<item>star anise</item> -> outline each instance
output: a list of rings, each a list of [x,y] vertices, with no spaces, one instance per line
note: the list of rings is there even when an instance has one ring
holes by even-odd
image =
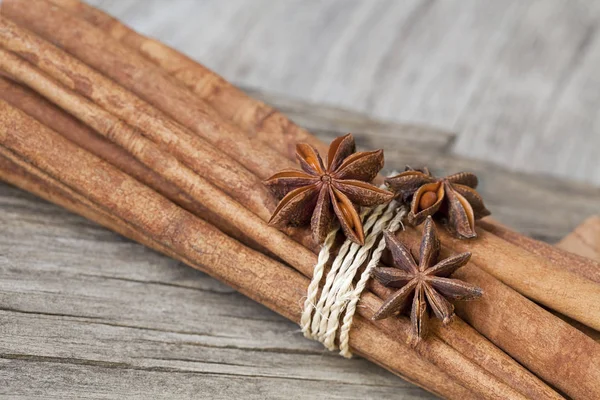
[[[364,244],[364,233],[357,206],[369,207],[389,202],[393,197],[392,193],[369,184],[376,176],[383,166],[384,160],[382,150],[356,153],[354,138],[350,134],[336,138],[331,144],[328,152],[326,166],[315,148],[307,144],[297,144],[296,154],[302,170],[284,170],[267,179],[265,183],[279,198],[283,197],[270,219],[269,224],[280,226],[287,225],[298,226],[305,225],[310,221],[313,237],[318,243],[322,243],[331,229],[334,217],[336,216],[346,237],[356,243]]]
[[[432,176],[428,169],[418,170],[408,168],[404,173],[386,179],[387,185],[395,192],[397,197],[405,202],[411,201],[410,211],[408,215],[408,221],[413,225],[419,225],[430,215],[443,216],[448,229],[453,235],[465,239],[477,237],[475,229],[475,220],[491,214],[486,208],[481,197],[475,189],[478,183],[478,179],[474,174],[466,172],[457,173],[443,178],[436,178]]]
[[[436,317],[442,320],[443,324],[449,324],[454,313],[454,306],[447,300],[469,300],[474,299],[482,295],[482,289],[461,280],[449,278],[450,275],[469,261],[471,253],[462,253],[438,262],[440,244],[432,218],[430,215],[425,222],[423,236],[420,248],[420,260],[418,265],[407,247],[392,234],[386,232],[385,237],[387,245],[391,252],[395,267],[378,267],[373,270],[373,276],[385,286],[400,288],[387,299],[373,317],[374,320],[383,319],[402,312],[408,304],[410,296],[414,293],[410,315],[412,326],[412,335],[415,342],[426,336],[428,318],[427,303],[429,303]]]

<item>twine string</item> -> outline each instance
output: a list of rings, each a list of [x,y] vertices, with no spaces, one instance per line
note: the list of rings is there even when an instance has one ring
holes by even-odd
[[[377,266],[385,248],[385,241],[382,234],[384,230],[395,232],[402,226],[402,220],[407,213],[407,208],[392,200],[389,204],[362,210],[360,217],[364,222],[365,242],[362,246],[347,240],[341,246],[326,276],[322,289],[319,289],[339,228],[333,229],[328,235],[319,253],[311,281],[308,288],[300,325],[305,336],[321,342],[329,350],[336,350],[335,340],[339,332],[339,344],[340,354],[348,358],[352,355],[349,348],[349,337],[353,319],[360,297],[366,286],[373,268]],[[370,257],[369,262],[354,286],[354,280],[360,267]]]

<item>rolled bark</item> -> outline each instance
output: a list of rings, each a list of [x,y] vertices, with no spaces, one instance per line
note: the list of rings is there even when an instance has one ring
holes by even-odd
[[[327,150],[320,141],[315,139],[310,133],[293,123],[283,114],[269,105],[252,98],[214,72],[183,54],[157,41],[139,34],[108,14],[77,0],[49,0],[53,3],[86,20],[139,53],[162,68],[208,103],[226,119],[231,120],[247,132],[251,138],[255,138],[264,142],[291,159],[295,159],[295,149],[296,143],[304,142],[313,145],[323,152]]]
[[[172,155],[163,151],[133,128],[91,102],[58,84],[25,61],[0,48],[0,67],[6,74],[33,89],[82,121],[109,140],[116,143],[148,168],[159,174],[180,190],[184,191],[196,202],[209,210],[223,220],[235,225],[243,235],[253,241],[262,245],[268,250],[304,273],[311,270],[316,261],[316,257],[314,253],[294,241],[288,236],[277,229],[268,226],[266,222],[213,186],[203,178],[182,164]]]
[[[0,98],[14,107],[18,108],[80,147],[96,155],[147,186],[152,188],[175,203],[212,224],[219,227],[222,231],[256,249],[269,255],[268,251],[256,243],[249,240],[233,225],[227,222],[207,209],[159,175],[145,166],[120,147],[98,135],[91,129],[40,96],[36,93],[15,82],[0,76]]]
[[[556,245],[560,250],[560,255],[576,263],[576,261],[588,262],[593,261],[596,263],[586,264],[593,268],[600,265],[600,216],[592,216],[579,225],[570,233],[562,239]],[[600,331],[594,330],[564,316],[557,314],[557,316],[563,319],[596,341],[600,343]]]
[[[469,354],[469,358],[479,365],[483,366],[488,371],[513,387],[519,388],[522,393],[532,399],[560,397],[556,392],[534,376],[528,370],[525,374],[522,366],[504,353],[502,350],[487,340],[481,340],[481,334],[459,317],[455,316],[449,325],[444,325],[437,318],[430,318],[429,323],[430,334],[434,335],[462,354]],[[370,289],[381,298],[387,298],[393,294],[393,290],[382,285],[375,281],[371,281]],[[418,247],[418,242],[413,243]]]
[[[4,102],[0,100],[0,172],[2,179],[66,207],[139,242],[184,262],[209,274],[293,321],[299,323],[301,310],[299,306],[308,286],[308,279],[278,262],[245,247],[105,162],[73,144]],[[358,315],[350,339],[354,351],[404,377],[444,397],[457,399],[479,397],[474,393],[470,392],[435,367],[416,355],[414,351],[401,343],[388,338]],[[60,171],[70,164],[79,166],[66,173]]]
[[[454,273],[453,277],[475,284],[484,290],[484,295],[476,301],[460,302],[455,303],[458,314],[468,323],[527,368],[553,386],[575,399],[586,399],[600,397],[600,345],[592,339],[559,318],[522,296],[487,272],[477,261],[474,253],[471,262]],[[413,228],[409,228],[397,235],[412,248],[418,248],[421,234]],[[448,257],[456,252],[444,237],[440,257]]]
[[[264,219],[268,218],[271,212],[275,207],[275,203],[260,179],[235,160],[227,156],[217,148],[184,128],[159,111],[130,92],[44,40],[0,16],[0,45],[27,60],[53,78],[78,94],[92,101],[105,110],[136,128],[161,149],[171,153],[192,170],[234,198],[244,202],[250,210]]]
[[[600,262],[574,253],[561,248],[561,245],[555,246],[534,239],[516,232],[494,220],[490,218],[485,218],[477,223],[481,228],[507,241],[532,253],[545,258],[559,267],[584,277],[597,283],[600,283]]]
[[[572,273],[547,261],[546,259],[512,244],[478,227],[477,232],[478,238],[473,242],[454,238],[445,231],[440,232],[440,238],[444,244],[459,252],[473,251],[472,260],[481,268],[520,293],[529,298],[597,330],[600,330],[600,285],[577,274]]]
[[[88,23],[73,16],[63,9],[44,0],[29,1],[25,0],[12,0],[1,3],[0,12],[17,23],[50,40],[82,61],[131,91],[135,94],[195,133],[263,179],[271,175],[283,164],[290,161],[261,141],[249,139],[246,134],[233,124],[223,118],[211,107],[153,63],[140,55],[131,51],[123,44],[111,38],[99,29]],[[76,83],[89,90],[91,82],[77,79]]]

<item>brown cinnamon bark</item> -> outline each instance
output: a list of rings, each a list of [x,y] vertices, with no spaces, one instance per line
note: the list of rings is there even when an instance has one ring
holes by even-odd
[[[600,264],[599,262],[567,250],[570,250],[568,244],[565,248],[565,243],[577,243],[576,236],[566,241],[563,240],[559,245],[555,246],[539,241],[514,231],[489,217],[477,222],[480,227],[514,245],[546,259],[557,267],[571,272],[598,283],[600,283]],[[600,343],[600,332],[564,315],[552,310],[550,311],[555,315],[584,333],[596,341]],[[575,249],[580,249],[583,247],[579,246]],[[569,235],[577,235],[575,232]],[[589,250],[585,254],[590,255]],[[558,247],[562,244],[562,248]]]
[[[206,208],[223,220],[235,225],[244,236],[253,241],[262,245],[268,250],[304,273],[311,271],[316,259],[314,253],[294,241],[281,231],[268,226],[266,222],[213,186],[200,176],[182,164],[172,155],[163,151],[133,128],[91,102],[58,84],[25,61],[0,48],[0,69],[12,78],[18,80],[52,101],[125,150],[148,168],[159,174],[179,189],[186,192],[194,201]]]
[[[483,266],[478,263],[474,254],[471,262],[453,274],[453,277],[475,284],[484,290],[484,295],[476,301],[456,303],[457,311],[468,323],[534,373],[576,400],[600,397],[600,344],[552,314],[525,298],[484,270]],[[413,228],[409,228],[397,235],[410,246],[419,248],[420,234]],[[444,237],[441,257],[448,257],[456,251]]]
[[[170,255],[227,283],[238,290],[292,320],[299,322],[301,310],[299,306],[308,286],[308,279],[279,263],[240,244],[105,162],[86,152],[0,100],[0,174],[3,179],[77,212],[137,241]],[[350,340],[355,351],[420,385],[447,398],[473,398],[477,397],[433,366],[415,355],[414,351],[398,342],[389,339],[358,315]],[[509,390],[502,392],[508,396],[514,394]],[[67,168],[72,163],[77,169]],[[150,216],[148,210],[157,210]]]
[[[269,217],[271,211],[275,208],[275,204],[261,180],[241,165],[202,139],[173,121],[168,117],[112,81],[28,31],[0,17],[0,43],[7,49],[23,57],[55,79],[78,94],[91,100],[104,109],[136,128],[161,149],[172,154],[191,169],[234,198],[243,201],[251,211],[265,219]]]
[[[532,377],[528,371],[524,375],[522,366],[506,355],[503,351],[487,340],[481,340],[481,334],[461,319],[455,316],[450,325],[443,325],[440,320],[430,317],[429,324],[430,334],[434,335],[462,354],[468,354],[470,359],[513,387],[520,389],[522,393],[531,398],[550,397],[558,395],[551,388],[539,380]],[[370,289],[381,298],[388,298],[394,291],[374,280],[370,282]]]
[[[302,142],[317,146],[321,152],[326,152],[327,148],[309,133],[290,121],[285,115],[264,103],[250,97],[217,74],[183,54],[157,41],[139,34],[106,13],[77,0],[49,0],[86,20],[139,53],[162,68],[208,103],[226,119],[231,120],[247,132],[251,138],[255,138],[268,144],[279,152],[294,160],[296,143]]]
[[[223,118],[206,103],[171,77],[162,69],[140,55],[131,51],[123,44],[111,38],[99,29],[83,20],[76,18],[60,7],[44,1],[11,0],[2,2],[0,12],[6,17],[50,40],[88,65],[115,81],[195,133],[263,179],[271,175],[289,160],[259,140],[252,140],[236,126]],[[95,83],[77,79],[74,84],[78,90],[93,91]],[[28,61],[35,63],[35,56]],[[29,54],[20,54],[26,58]]]
[[[568,271],[549,262],[544,258],[511,244],[484,230],[478,228],[476,241],[469,241],[456,239],[444,231],[440,232],[440,237],[444,244],[459,252],[473,251],[472,260],[484,270],[524,295],[548,307],[597,330],[600,330],[600,285],[590,280]]]
[[[478,222],[479,226],[489,232],[515,245],[547,259],[554,264],[573,273],[580,275],[595,282],[600,283],[600,262],[594,260],[590,258],[579,255],[561,248],[561,245],[555,246],[542,242],[516,232],[505,226],[490,218],[486,218]],[[593,253],[586,253],[586,255],[593,255]]]
[[[246,239],[234,225],[227,223],[191,198],[159,175],[146,167],[121,148],[100,136],[68,114],[30,90],[14,82],[0,76],[0,98],[13,106],[22,110],[34,118],[84,149],[100,157],[137,180],[152,188],[180,206],[216,226],[229,235],[248,244],[253,248],[266,253],[266,249],[259,245]]]
[[[587,219],[555,245],[561,250],[561,254],[572,260],[580,260],[589,262],[591,260],[600,263],[600,216],[592,216]],[[595,340],[600,343],[600,332],[592,329],[588,327],[559,314],[556,315],[561,318]],[[596,264],[590,264],[592,267]],[[570,256],[578,256],[573,258]]]
[[[547,310],[557,317],[566,322],[575,328],[588,336],[598,343],[600,343],[600,332],[593,329],[576,321],[557,312],[552,310]]]

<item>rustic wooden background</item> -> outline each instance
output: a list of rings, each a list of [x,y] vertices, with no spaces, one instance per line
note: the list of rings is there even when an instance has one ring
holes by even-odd
[[[591,214],[600,214],[600,188],[586,184],[509,170],[475,158],[497,160],[520,148],[519,141],[556,140],[557,154],[542,146],[531,157],[532,171],[549,164],[561,164],[553,173],[565,173],[563,167],[578,161],[589,168],[579,179],[597,180],[598,162],[591,158],[593,142],[598,143],[598,131],[593,131],[594,107],[591,56],[597,46],[593,28],[576,64],[566,58],[595,14],[582,12],[583,2],[568,8],[561,2],[392,2],[229,1],[152,2],[100,1],[101,5],[141,29],[176,44],[188,43],[193,55],[241,82],[310,99],[342,104],[379,116],[413,123],[382,123],[367,115],[308,103],[251,89],[251,93],[278,107],[325,140],[352,130],[362,147],[386,149],[387,166],[427,164],[440,171],[472,170],[482,177],[481,193],[497,219],[533,236],[555,243]],[[428,399],[434,397],[362,359],[347,360],[323,350],[320,344],[303,339],[298,327],[204,275],[10,186],[0,184],[0,396],[7,398],[200,398],[221,399],[364,398]],[[588,105],[564,120],[573,123],[568,142],[550,128],[580,101]],[[367,43],[387,40],[386,31],[396,35],[403,50],[371,47]],[[344,27],[342,18],[351,18],[354,29],[374,35],[370,40]],[[526,38],[534,25],[537,39],[518,45],[513,38]],[[284,46],[302,33],[311,34],[294,48]],[[543,34],[543,22],[551,21],[559,33]],[[485,27],[501,15],[502,32]],[[393,70],[401,77],[413,74],[415,85],[393,78]],[[471,147],[472,159],[460,155],[463,141]],[[224,27],[249,31],[248,37],[237,36]],[[469,27],[476,23],[480,37],[469,37]],[[548,111],[547,91],[552,92],[553,111]],[[341,39],[334,35],[331,24],[344,32]],[[374,105],[367,107],[360,101],[370,96]],[[427,88],[439,87],[439,91],[426,96]],[[330,10],[315,18],[314,9]],[[547,69],[539,76],[534,71],[539,65]],[[525,80],[512,82],[511,72]],[[293,19],[285,20],[286,13],[295,10]],[[420,48],[421,44],[432,47],[431,54]],[[480,130],[481,140],[468,135]],[[457,71],[443,69],[456,62]],[[444,80],[456,75],[456,85]],[[472,133],[456,134],[456,127]],[[520,137],[525,126],[531,135]]]
[[[158,38],[196,58],[236,83],[321,104],[329,104],[367,113],[379,119],[428,125],[459,133],[451,146],[454,154],[490,161],[514,170],[550,174],[600,185],[600,165],[597,154],[600,143],[600,37],[599,32],[600,2],[593,0],[254,0],[91,0],[140,31]]]

